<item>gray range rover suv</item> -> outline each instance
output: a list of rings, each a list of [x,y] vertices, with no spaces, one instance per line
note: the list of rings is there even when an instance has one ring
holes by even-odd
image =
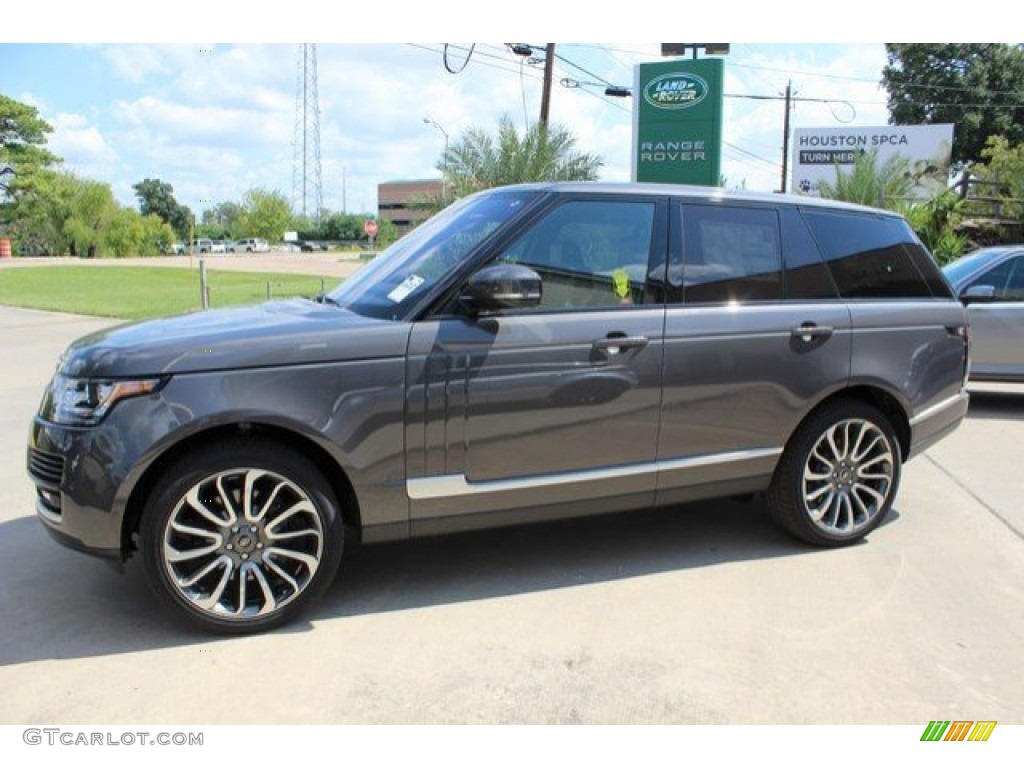
[[[325,296],[134,323],[84,337],[66,350],[31,428],[27,469],[37,488],[37,514],[51,535],[68,546],[120,562],[139,552],[154,593],[177,613],[207,628],[230,632],[260,631],[287,620],[323,592],[336,574],[346,538],[372,542],[757,492],[782,528],[816,546],[848,545],[882,522],[897,492],[902,463],[954,429],[966,414],[967,331],[964,309],[904,220],[887,212],[808,199],[660,185],[542,184],[495,189],[461,200],[418,228]]]

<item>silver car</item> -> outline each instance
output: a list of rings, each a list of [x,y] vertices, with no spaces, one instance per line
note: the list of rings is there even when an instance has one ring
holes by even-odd
[[[1024,382],[1024,244],[985,248],[971,253],[943,268],[943,272],[953,288],[956,296],[967,306],[971,338],[971,355],[970,377],[974,381],[1009,381]]]

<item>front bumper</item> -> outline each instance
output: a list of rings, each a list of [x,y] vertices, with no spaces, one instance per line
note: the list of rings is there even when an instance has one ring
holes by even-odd
[[[73,427],[51,423],[37,416],[30,427],[27,461],[28,474],[36,488],[36,511],[38,519],[56,541],[75,550],[110,560],[123,560],[129,554],[122,536],[123,521],[131,489],[143,465],[146,454],[176,422],[162,397],[155,395],[128,400],[118,404],[99,425],[91,427]]]

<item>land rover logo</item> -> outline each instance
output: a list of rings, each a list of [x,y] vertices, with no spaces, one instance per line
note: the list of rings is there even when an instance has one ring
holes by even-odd
[[[674,110],[690,108],[701,102],[708,94],[708,85],[704,79],[695,75],[677,72],[664,74],[649,82],[644,90],[644,99],[653,106],[660,109]]]

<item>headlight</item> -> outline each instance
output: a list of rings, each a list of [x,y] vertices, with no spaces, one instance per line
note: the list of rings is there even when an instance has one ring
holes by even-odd
[[[68,377],[58,374],[52,380],[40,408],[40,416],[55,423],[76,426],[88,426],[97,424],[116,403],[127,398],[148,394],[157,390],[163,381],[159,378],[128,380],[106,379],[82,379]]]

